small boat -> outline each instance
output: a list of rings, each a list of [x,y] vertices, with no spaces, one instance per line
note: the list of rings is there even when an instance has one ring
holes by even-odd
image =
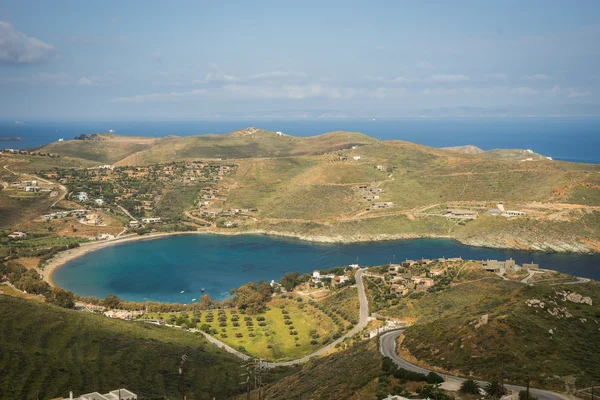
[[[191,300],[193,301],[192,302],[196,301],[198,299],[195,298]]]
[[[204,293],[205,291],[205,289],[203,288],[201,288],[201,292]]]
[[[185,292],[183,290],[179,293],[183,294]]]

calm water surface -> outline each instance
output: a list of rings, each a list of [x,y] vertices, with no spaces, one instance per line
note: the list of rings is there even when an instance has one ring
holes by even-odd
[[[321,244],[257,235],[224,236],[210,235],[181,235],[151,240],[120,244],[92,252],[70,262],[55,272],[53,278],[57,285],[81,295],[103,298],[108,294],[114,294],[125,300],[135,301],[190,302],[201,297],[201,288],[214,299],[226,298],[229,290],[251,281],[280,279],[284,273],[296,271],[304,273],[317,269],[325,269],[357,262],[361,265],[379,265],[396,260],[461,256],[466,259],[494,259],[503,260],[512,257],[520,264],[527,262],[539,263],[541,267],[600,280],[600,255],[553,254],[549,253],[486,249],[466,246],[452,240],[438,239],[423,239],[352,244]]]

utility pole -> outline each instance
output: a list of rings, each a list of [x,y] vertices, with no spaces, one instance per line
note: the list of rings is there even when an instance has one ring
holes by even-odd
[[[529,400],[530,398],[530,378],[529,375],[527,379],[526,394],[526,400]]]
[[[591,385],[591,400],[594,400],[594,384],[592,380]]]

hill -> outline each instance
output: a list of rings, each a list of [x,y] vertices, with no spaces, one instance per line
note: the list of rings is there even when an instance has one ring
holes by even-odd
[[[81,139],[77,139],[59,142],[54,142],[42,147],[41,151],[58,154],[63,157],[68,157],[92,161],[102,164],[113,164],[122,159],[134,153],[149,148],[157,140],[152,138],[132,137],[127,137],[110,134],[101,134],[92,139],[87,140]]]
[[[248,128],[223,135],[206,135],[157,139],[125,138],[113,135],[99,135],[90,140],[76,140],[51,144],[53,152],[70,155],[56,160],[79,160],[86,163],[105,161],[120,165],[147,165],[154,173],[117,168],[111,178],[99,171],[89,172],[88,176],[77,181],[65,171],[56,171],[59,176],[70,176],[69,190],[93,192],[106,198],[121,198],[122,205],[132,212],[138,210],[135,218],[159,216],[171,222],[187,222],[200,229],[223,232],[264,232],[299,237],[317,241],[342,242],[425,237],[453,237],[469,245],[547,251],[600,252],[600,187],[598,183],[599,165],[553,161],[527,150],[493,150],[480,153],[469,147],[460,151],[433,148],[397,140],[379,141],[359,133],[334,132],[312,137],[298,138],[254,128]],[[207,159],[230,165],[227,173],[210,182],[194,176],[156,175],[163,167],[156,163]],[[508,218],[499,216],[497,212],[499,202],[507,210],[518,211],[519,216]],[[469,211],[474,217],[464,218],[453,215],[450,210]],[[169,190],[160,190],[166,180],[174,182]],[[176,168],[182,171],[192,167],[181,162]],[[112,211],[122,213],[116,203]],[[127,194],[136,185],[141,187]],[[248,210],[242,213],[229,210]]]
[[[186,364],[186,389],[189,396],[197,399],[230,398],[239,392],[239,360],[208,343],[201,335],[142,323],[113,320],[102,316],[65,309],[34,301],[0,295],[0,399],[30,399],[66,396],[72,390],[76,395],[93,391],[105,392],[120,387],[127,387],[142,397],[170,396],[174,398],[179,396],[179,380],[178,367],[182,354],[187,354],[189,358]]]
[[[446,147],[442,149],[468,154],[479,154],[485,152],[481,149],[473,145],[463,145],[465,146],[460,146]]]
[[[580,388],[590,381],[600,379],[600,368],[597,363],[590,363],[600,352],[599,330],[600,314],[598,287],[596,282],[585,284],[551,286],[547,284],[525,285],[520,283],[491,278],[483,279],[473,276],[472,281],[458,284],[446,290],[405,299],[397,306],[384,312],[416,323],[406,330],[401,346],[403,353],[431,366],[460,375],[500,380],[502,373],[504,380],[522,384],[528,375],[536,386],[565,390],[574,384]],[[580,301],[588,296],[592,304]]]
[[[376,342],[372,340],[365,342],[361,342],[347,349],[323,358],[313,360],[302,366],[302,370],[266,387],[264,391],[264,398],[275,400],[328,399],[348,399],[355,398],[374,399],[375,383],[373,383],[380,374],[382,357],[379,353]],[[361,397],[356,396],[356,392],[362,393]],[[245,399],[241,395],[238,400]]]
[[[200,158],[250,158],[277,157],[310,154],[319,154],[376,142],[378,141],[360,133],[344,132],[333,132],[311,137],[295,137],[253,128],[248,128],[221,135],[211,134],[183,137],[171,136],[158,139],[134,137],[125,137],[112,134],[102,134],[91,140],[72,140],[61,142],[55,142],[41,148],[41,150],[71,157],[119,165],[140,165]]]

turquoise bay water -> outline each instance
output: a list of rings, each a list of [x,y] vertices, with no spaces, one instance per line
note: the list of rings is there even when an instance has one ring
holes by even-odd
[[[214,299],[223,299],[228,295],[228,291],[250,281],[280,279],[284,273],[296,271],[303,273],[318,269],[324,269],[358,262],[362,266],[383,264],[396,260],[461,256],[465,259],[494,259],[503,260],[512,257],[520,264],[533,261],[542,267],[593,279],[600,280],[600,255],[559,254],[478,248],[466,246],[452,240],[438,239],[423,239],[352,244],[322,244],[258,235],[223,236],[191,234],[120,244],[92,252],[70,262],[53,273],[53,280],[59,286],[81,295],[103,298],[109,294],[114,294],[125,300],[134,301],[189,302],[202,296],[201,288]]]

